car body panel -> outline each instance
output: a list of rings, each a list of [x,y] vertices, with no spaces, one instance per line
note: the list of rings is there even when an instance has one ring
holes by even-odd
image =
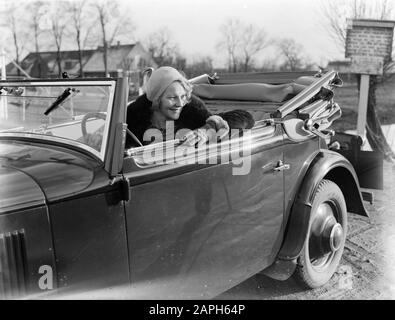
[[[303,176],[298,179],[302,179],[300,186],[297,188],[297,192],[293,202],[292,209],[288,221],[287,232],[278,257],[283,260],[292,260],[298,257],[303,247],[306,234],[310,219],[311,206],[315,191],[322,179],[328,179],[336,182],[342,191],[345,197],[348,211],[364,216],[368,216],[367,212],[363,204],[361,193],[359,191],[358,179],[352,166],[347,160],[338,153],[328,150],[320,150],[308,165],[308,172]],[[340,180],[335,178],[335,174],[339,170]]]
[[[101,163],[93,157],[55,145],[14,140],[12,141],[2,141],[0,145],[2,149],[8,156],[2,159],[0,173],[6,174],[1,178],[9,180],[8,187],[3,189],[7,191],[5,204],[8,211],[22,205],[39,205],[48,202],[49,210],[44,206],[48,227],[51,220],[52,232],[45,236],[56,239],[50,251],[56,252],[56,265],[54,279],[60,290],[82,288],[96,288],[100,285],[120,284],[129,281],[128,260],[127,249],[121,255],[122,247],[126,248],[126,241],[123,204],[117,196],[118,186],[110,186],[108,175],[103,169]],[[29,197],[18,203],[19,197],[9,197],[10,193],[22,192],[27,186]],[[29,229],[25,228],[26,241],[29,241]],[[44,241],[45,237],[44,225],[37,230],[42,230]],[[17,189],[22,182],[24,188]],[[13,207],[10,207],[9,201],[13,201]],[[6,230],[13,230],[3,224]],[[12,167],[12,180],[9,175]],[[21,222],[25,219],[22,214]],[[19,179],[14,178],[17,173]]]
[[[291,140],[287,137],[285,137],[284,154],[284,163],[291,165],[291,170],[286,171],[284,176],[285,184],[285,222],[287,220],[296,196],[302,182],[303,178],[306,173],[311,162],[318,152],[318,138],[316,137],[310,138],[303,141],[296,142]]]
[[[21,171],[11,167],[5,166],[2,164],[0,167],[0,175],[1,179],[0,190],[0,214],[6,212],[41,206],[45,205],[45,197],[42,191],[35,181],[25,173],[21,172]]]
[[[374,151],[362,150],[363,140],[361,136],[340,132],[336,132],[329,143],[339,143],[339,148],[337,152],[343,155],[352,164],[356,171],[361,188],[366,188],[383,190],[383,162],[384,154]]]
[[[10,141],[0,140],[0,147],[2,151],[8,155],[0,161],[1,165],[14,168],[22,172],[31,177],[43,192],[46,199],[50,202],[60,198],[61,199],[80,193],[87,189],[92,183],[95,170],[101,165],[98,161],[68,149],[49,144],[37,143],[16,140]],[[58,188],[61,184],[62,188]]]
[[[281,242],[281,230],[283,222],[283,173],[273,170],[279,160],[282,160],[282,130],[277,130],[264,141],[259,141],[259,147],[253,143],[250,174],[237,176],[232,175],[233,163],[200,166],[199,170],[191,170],[182,174],[149,179],[150,173],[144,175],[150,182],[139,180],[138,184],[134,185],[134,172],[125,174],[133,184],[131,188],[131,200],[126,206],[126,214],[133,286],[138,289],[145,298],[155,297],[182,298],[205,298],[213,296],[251,276],[272,263]],[[224,256],[221,252],[229,253]]]
[[[115,285],[129,282],[128,257],[123,203],[119,200],[116,188],[115,190],[56,203],[49,206],[50,215],[52,224],[57,267],[57,280],[61,292],[86,290]]]
[[[0,298],[2,294],[7,298],[17,298],[24,294],[42,293],[45,288],[40,288],[40,278],[44,275],[39,271],[42,266],[50,266],[55,276],[56,272],[56,265],[54,257],[54,249],[48,211],[46,206],[40,206],[0,215],[0,264],[1,268],[0,287]],[[56,280],[51,288],[56,289]]]

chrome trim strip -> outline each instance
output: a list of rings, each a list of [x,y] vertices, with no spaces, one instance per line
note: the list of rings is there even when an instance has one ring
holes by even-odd
[[[307,106],[303,108],[299,109],[299,113],[302,114],[306,114],[311,113],[310,118],[314,117],[318,113],[322,112],[322,109],[327,107],[330,103],[330,101],[320,100],[318,100]]]
[[[2,233],[0,235],[0,253],[0,268],[1,272],[0,283],[0,300],[5,299],[14,299],[22,296],[26,294],[27,286],[27,274],[28,276],[26,253],[26,238],[24,229],[20,229]]]
[[[85,81],[70,81],[64,80],[66,81],[52,82],[45,81],[43,82],[38,81],[36,82],[21,82],[15,81],[0,82],[2,86],[19,86],[23,87],[32,86],[47,86],[51,87],[60,86],[71,86],[69,85],[78,86],[89,86],[96,85],[107,86],[111,86],[114,82],[115,84],[115,80],[111,80],[105,81],[102,80],[98,81],[93,80]]]
[[[318,93],[322,86],[326,85],[335,77],[336,73],[335,71],[330,71],[320,78],[317,78],[317,81],[313,84],[306,88],[301,92],[293,98],[285,103],[278,109],[279,116],[281,119],[293,111],[298,107],[309,100],[316,94]]]
[[[220,143],[211,144],[206,147],[201,149],[197,148],[195,152],[186,156],[182,155],[176,155],[175,150],[180,147],[180,141],[177,139],[160,143],[134,148],[127,150],[127,155],[134,158],[136,166],[143,169],[165,166],[165,165],[172,169],[175,166],[181,166],[187,163],[190,164],[191,160],[195,160],[197,164],[205,159],[209,159],[213,157],[227,157],[234,153],[239,153],[243,150],[251,151],[264,145],[273,143],[282,138],[282,136],[275,137],[273,136],[276,130],[275,126],[267,126],[266,128],[257,130],[254,127],[250,135],[244,136],[224,141]],[[144,155],[153,151],[157,151],[160,155],[153,158],[150,164],[143,161]],[[223,150],[226,152],[218,152],[218,148]],[[274,138],[268,140],[270,137]]]
[[[100,154],[100,159],[104,162],[105,157],[105,153],[108,148],[107,147],[108,138],[109,132],[109,126],[111,121],[113,108],[114,104],[115,94],[115,87],[116,83],[114,80],[112,84],[111,83],[110,93],[108,101],[107,113],[104,130],[103,135],[103,139],[102,146]]]

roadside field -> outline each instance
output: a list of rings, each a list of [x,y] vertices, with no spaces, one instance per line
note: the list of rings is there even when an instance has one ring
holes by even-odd
[[[336,88],[334,101],[339,104],[343,112],[341,119],[336,120],[333,125],[333,128],[338,131],[352,130],[356,129],[357,123],[358,99],[359,94],[356,80],[351,78],[351,81],[344,81],[344,85],[340,88]],[[382,125],[391,124],[395,124],[395,74],[392,78],[383,83],[378,83],[376,94],[376,105],[379,118]]]

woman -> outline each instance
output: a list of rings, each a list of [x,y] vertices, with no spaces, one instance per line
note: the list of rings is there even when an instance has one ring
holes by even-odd
[[[225,134],[229,129],[227,122],[219,116],[211,114],[205,106],[202,100],[192,94],[192,86],[177,70],[171,67],[160,67],[152,73],[145,86],[145,93],[140,96],[128,106],[127,115],[127,120],[128,128],[144,145],[153,142],[149,134],[144,135],[148,129],[156,129],[162,132],[164,137],[169,136],[166,130],[166,122],[171,121],[174,125],[174,133],[169,137],[176,138],[175,133],[181,129],[193,130],[180,138],[188,145],[202,144],[209,140],[220,131]],[[136,146],[132,138],[127,135],[126,148]]]

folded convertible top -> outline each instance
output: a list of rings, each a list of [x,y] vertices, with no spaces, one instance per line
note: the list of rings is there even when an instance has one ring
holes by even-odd
[[[303,76],[296,79],[293,83],[279,84],[255,83],[220,84],[213,84],[208,81],[205,83],[201,83],[202,78],[195,82],[191,81],[193,84],[193,90],[194,94],[204,99],[227,100],[252,101],[269,102],[282,102],[288,100],[303,90],[317,79],[317,78],[310,76]]]

